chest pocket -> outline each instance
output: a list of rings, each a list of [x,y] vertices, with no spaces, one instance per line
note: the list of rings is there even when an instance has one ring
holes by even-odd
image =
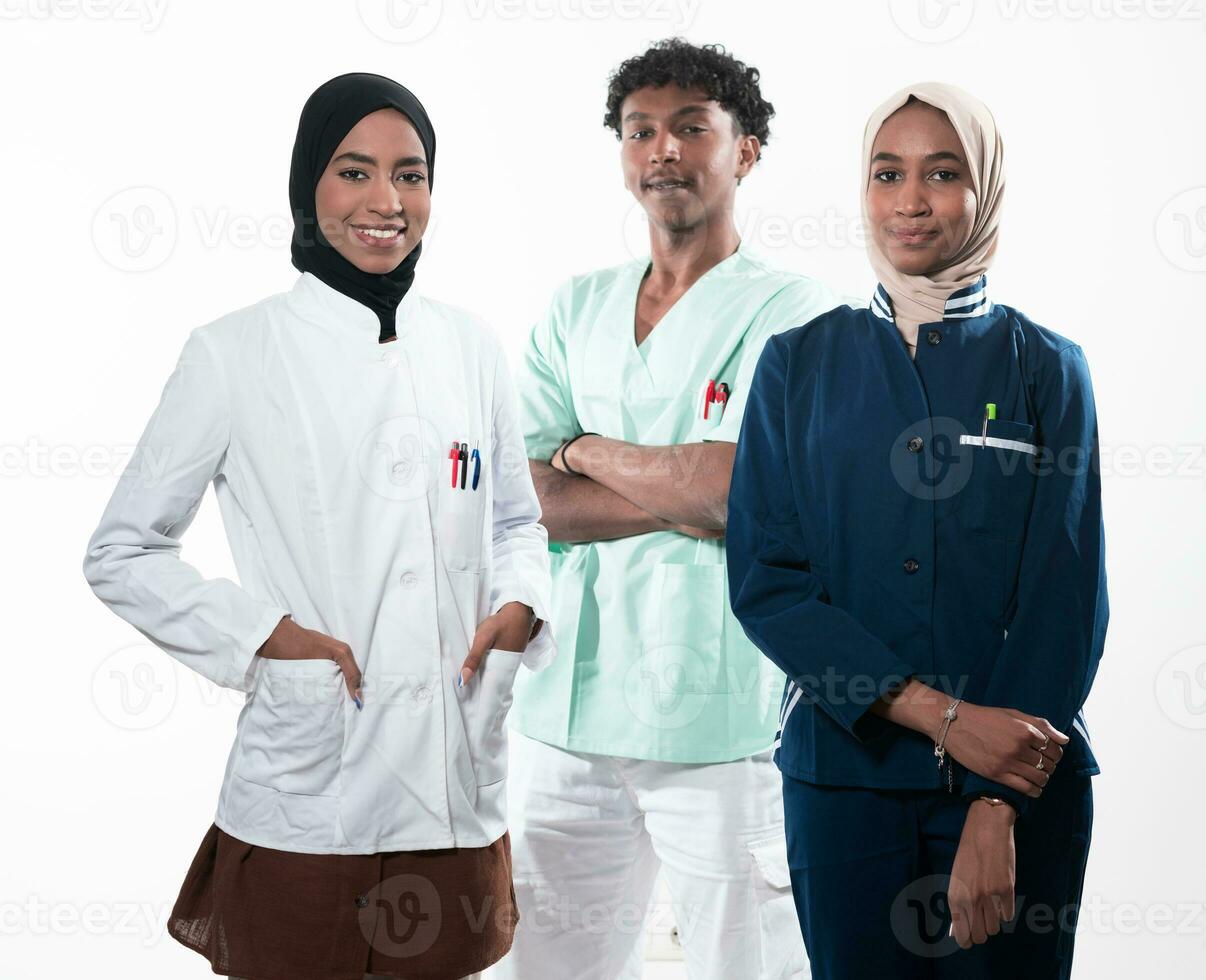
[[[971,433],[960,436],[959,454],[970,454],[970,473],[966,484],[959,493],[957,508],[961,523],[968,530],[1002,540],[1021,541],[1024,536],[1036,482],[1036,471],[1040,465],[1034,427],[1027,423],[1004,420],[989,420],[986,435],[982,435],[982,423],[974,426]]]
[[[481,571],[485,561],[487,535],[491,533],[487,525],[491,492],[490,485],[489,448],[481,439],[463,438],[455,441],[465,444],[464,459],[457,459],[454,484],[451,452],[454,439],[449,438],[443,451],[437,488],[439,536],[439,548],[445,567],[451,570]]]

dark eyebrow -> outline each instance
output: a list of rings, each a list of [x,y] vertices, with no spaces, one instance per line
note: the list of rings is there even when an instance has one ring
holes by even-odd
[[[923,158],[923,163],[927,164],[943,160],[951,160],[964,165],[963,159],[956,154],[949,151],[941,151],[935,153],[929,154]],[[884,152],[879,152],[873,157],[871,162],[883,161],[897,163],[903,162],[901,157],[897,155]]]
[[[372,166],[377,166],[377,160],[370,155],[354,151],[348,151],[334,158],[332,164],[344,159]],[[399,158],[395,163],[394,167],[412,166],[421,165],[426,166],[426,160],[419,156]]]
[[[691,114],[708,112],[708,106],[704,105],[692,104],[680,108],[671,113],[671,118],[679,117]],[[637,111],[633,111],[625,115],[623,122],[643,120],[652,118],[651,114]]]

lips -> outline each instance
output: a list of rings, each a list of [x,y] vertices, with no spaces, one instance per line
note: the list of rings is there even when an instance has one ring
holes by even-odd
[[[939,234],[938,230],[919,228],[888,229],[889,235],[903,245],[919,245],[931,243]]]
[[[685,189],[690,186],[690,182],[682,178],[663,176],[661,177],[654,177],[646,180],[645,185],[646,189],[658,193],[666,193]]]
[[[404,236],[405,228],[399,226],[385,225],[363,225],[359,226],[351,226],[353,233],[358,241],[370,247],[381,248],[389,248],[397,244]]]

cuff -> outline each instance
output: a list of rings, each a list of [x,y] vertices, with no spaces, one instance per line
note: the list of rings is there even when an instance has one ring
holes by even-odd
[[[549,664],[557,652],[548,610],[546,604],[521,587],[517,588],[505,588],[497,592],[491,604],[490,615],[494,615],[508,602],[520,602],[532,608],[538,620],[543,624],[534,638],[529,641],[521,657],[521,664],[534,672],[540,670]]]
[[[1019,819],[1025,815],[1030,800],[1028,796],[1015,790],[1010,787],[987,779],[974,773],[969,773],[963,783],[961,794],[964,800],[969,803],[981,796],[993,796],[1004,800],[1014,808],[1018,815]]]
[[[875,687],[862,693],[856,692],[853,681],[842,695],[840,703],[836,700],[830,703],[830,714],[860,743],[864,744],[876,741],[900,727],[869,710],[889,690],[902,686],[918,672],[911,665],[897,660],[877,680]]]
[[[291,615],[288,609],[271,605],[266,608],[264,615],[253,632],[236,648],[235,659],[231,672],[234,681],[230,686],[245,693],[251,690],[259,660],[256,654],[272,634],[282,618]]]

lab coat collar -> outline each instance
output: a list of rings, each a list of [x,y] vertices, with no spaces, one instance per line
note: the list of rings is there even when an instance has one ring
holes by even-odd
[[[961,320],[988,315],[992,306],[987,293],[987,276],[983,275],[975,282],[951,294],[945,302],[943,320]],[[870,308],[875,315],[890,322],[894,322],[892,302],[882,283],[878,285],[870,302]]]
[[[367,306],[335,289],[310,272],[304,272],[298,278],[289,295],[290,303],[300,315],[323,326],[347,335],[350,342],[378,347],[381,329],[379,317]],[[417,298],[412,288],[402,298],[396,310],[396,332],[399,342],[413,325],[413,314]]]

